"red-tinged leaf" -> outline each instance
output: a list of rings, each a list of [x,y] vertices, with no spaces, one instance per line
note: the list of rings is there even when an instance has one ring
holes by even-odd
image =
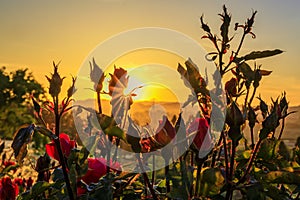
[[[243,59],[246,60],[244,61],[257,59],[264,58],[273,56],[283,53],[283,51],[278,49],[274,49],[276,50],[272,50],[258,51],[254,51],[244,56]]]
[[[263,70],[259,70],[261,75],[263,76],[267,76],[271,74],[272,72],[273,71]]]

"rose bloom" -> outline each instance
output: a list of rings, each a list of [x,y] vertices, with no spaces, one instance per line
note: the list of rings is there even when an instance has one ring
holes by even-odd
[[[70,139],[68,135],[64,133],[60,133],[59,137],[60,139],[60,143],[62,150],[64,156],[67,157],[69,156],[71,151],[76,145],[75,141]],[[58,161],[59,161],[59,155],[54,141],[50,142],[52,143],[46,144],[46,151],[48,155]]]
[[[0,199],[3,200],[15,200],[19,192],[18,185],[12,181],[10,177],[5,177],[0,180]]]
[[[88,170],[86,174],[82,177],[80,178],[88,185],[92,183],[97,183],[101,177],[105,175],[107,170],[107,168],[106,163],[107,163],[106,159],[102,158],[88,158]],[[121,169],[121,168],[120,164],[116,162],[114,163],[113,164],[111,160],[110,163],[110,168],[115,171],[120,171]],[[77,191],[78,196],[79,196],[85,193],[87,189],[79,187],[78,186]]]
[[[209,132],[209,125],[206,119],[204,118],[197,118],[192,122],[191,122],[187,130],[187,133],[190,134],[197,132],[193,140],[191,147],[194,150],[198,153],[199,153],[199,157],[202,158],[207,155],[207,153],[211,150],[212,144],[212,140],[211,136]]]

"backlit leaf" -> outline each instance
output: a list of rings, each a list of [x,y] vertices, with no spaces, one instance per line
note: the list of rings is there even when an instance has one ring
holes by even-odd
[[[273,50],[269,50],[261,51],[254,51],[244,56],[243,58],[245,61],[250,60],[262,58],[264,58],[280,54],[284,51],[277,49]]]
[[[19,129],[13,140],[12,145],[11,145],[14,151],[15,157],[19,164],[20,163],[21,163],[27,153],[27,145],[31,140],[31,138],[33,134],[35,126],[36,125],[32,124],[27,127]]]

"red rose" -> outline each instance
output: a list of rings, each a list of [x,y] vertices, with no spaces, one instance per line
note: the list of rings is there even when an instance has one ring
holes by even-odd
[[[88,185],[92,183],[97,183],[101,177],[105,175],[107,170],[107,165],[106,167],[107,162],[106,159],[102,158],[88,158],[88,170],[87,172],[81,179]],[[110,168],[115,171],[117,171],[121,170],[121,168],[120,164],[116,162],[114,163],[113,164],[111,160],[110,163]],[[84,188],[78,187],[77,190],[78,197],[79,196],[83,194],[86,193],[86,189]]]
[[[145,153],[157,150],[158,149],[160,149],[167,145],[175,138],[176,132],[175,128],[173,126],[166,116],[165,117],[164,115],[162,120],[159,120],[159,125],[156,131],[155,132],[156,134],[152,137],[150,137],[144,138],[140,140],[141,150],[142,153]]]
[[[81,178],[86,184],[95,183],[97,183],[101,177],[105,175],[106,174],[107,166],[106,167],[107,162],[106,159],[102,158],[88,158],[88,170],[86,174]],[[113,164],[111,160],[110,163],[110,168],[111,168],[115,171],[121,170],[121,168],[120,164],[116,162],[114,163]]]
[[[68,135],[64,133],[61,133],[59,136],[61,148],[64,156],[67,157],[69,156],[71,151],[75,146],[75,141],[70,139]],[[52,143],[46,144],[46,151],[49,156],[59,161],[59,155],[54,141],[50,142]]]
[[[9,177],[5,177],[0,180],[0,199],[7,200],[15,200],[19,192],[19,190],[17,184],[12,182],[11,178]]]
[[[196,132],[196,136],[194,137],[192,146],[191,147],[198,152],[200,157],[204,157],[211,149],[212,145],[212,140],[211,136],[209,132],[209,125],[206,119],[204,118],[196,118],[189,126],[186,133],[191,134],[195,132]]]
[[[23,186],[24,184],[23,179],[21,178],[16,178],[13,180],[13,184],[14,183],[19,186]]]
[[[166,116],[163,116],[163,120],[160,120],[159,122],[159,126],[157,130],[156,131],[155,139],[162,147],[170,143],[173,138],[174,138],[176,134],[176,130],[175,129]]]
[[[5,167],[6,168],[10,166],[17,164],[16,163],[12,161],[4,161],[3,164]]]
[[[86,174],[82,177],[82,180],[89,185],[90,183],[94,183],[98,182],[99,179],[106,174],[106,160],[103,158],[88,158],[88,170]]]

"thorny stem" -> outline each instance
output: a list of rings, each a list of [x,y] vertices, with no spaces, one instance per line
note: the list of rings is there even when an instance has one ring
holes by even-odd
[[[251,104],[254,98],[256,91],[257,87],[254,87],[253,93],[249,101],[249,106],[251,106]]]
[[[231,152],[232,151],[231,155],[230,168],[229,181],[229,186],[228,186],[226,195],[225,199],[231,199],[232,197],[232,183],[234,171],[234,163],[235,159],[236,147],[236,143],[234,140],[232,143],[232,148]]]
[[[259,139],[254,149],[249,161],[246,169],[244,174],[240,179],[238,182],[238,184],[243,182],[247,179],[246,178],[250,171],[254,160],[259,149],[260,145],[262,141],[263,140]]]
[[[226,67],[224,69],[224,74],[228,72],[229,70],[230,72],[230,69],[228,70],[229,67],[238,55],[239,52],[241,48],[245,38],[246,34],[245,31],[242,36],[241,40],[237,49],[235,53],[234,59],[230,60]]]
[[[146,172],[144,172],[145,170],[143,166],[142,159],[141,161],[140,155],[138,155],[136,156],[140,167],[143,172],[142,173],[145,183],[148,187],[151,193],[153,199],[155,200],[159,200],[155,193],[154,189],[153,188],[150,183],[148,176]]]
[[[216,151],[215,149],[213,152],[211,165],[212,169],[215,165],[216,157],[218,153],[217,149]],[[217,146],[218,148],[221,144],[222,140],[222,136],[220,136],[218,141]],[[219,153],[221,150],[220,148]]]
[[[282,120],[281,128],[278,138],[278,140],[280,140],[282,136],[284,128],[285,128],[285,116]]]
[[[154,186],[155,180],[155,164],[156,166],[155,161],[155,156],[153,153],[152,158],[153,158],[152,163],[153,167],[152,174],[151,183],[152,181],[152,188]]]
[[[245,110],[246,108],[245,112],[246,114],[247,110],[247,102],[249,94],[249,88],[247,88],[246,97],[245,96],[244,106]]]
[[[223,58],[224,46],[222,43],[221,51],[219,53],[219,69],[221,76],[222,78],[224,74],[223,67]]]
[[[126,123],[128,114],[129,106],[129,99],[128,97],[123,105],[125,108],[125,112],[121,126],[121,129],[124,130]],[[120,138],[117,138],[116,141],[116,147],[113,158],[113,161],[116,161],[117,160],[118,150],[119,144],[120,142]]]
[[[226,178],[226,182],[228,182],[229,171],[228,160],[227,149],[226,138],[223,130],[221,133],[221,136],[223,139],[224,155],[225,159],[225,170]]]
[[[199,186],[200,182],[200,177],[201,171],[204,161],[205,160],[201,159],[197,161],[197,169],[196,182],[195,193],[195,197],[198,197]]]
[[[166,183],[166,193],[168,194],[170,191],[170,187],[169,172],[169,167],[168,163],[166,163],[165,168]],[[168,199],[170,199],[169,196]]]
[[[54,140],[59,156],[60,160],[59,160],[62,167],[64,177],[66,184],[67,189],[70,200],[74,200],[74,198],[70,182],[65,161],[64,155],[63,155],[60,143],[59,135],[60,133],[60,119],[61,115],[59,114],[58,107],[58,96],[54,96],[53,99],[54,103],[55,121],[55,134],[57,137],[58,138]]]
[[[107,155],[107,159],[106,163],[107,161],[106,165],[107,169],[106,174],[109,174],[110,170],[110,162],[111,158],[110,157],[111,148],[110,144],[111,146],[112,137],[110,136],[108,136],[108,140],[106,140],[107,142],[106,141]]]
[[[233,158],[235,158],[236,148],[236,143],[234,142],[232,142],[232,151],[231,155],[230,170],[230,181],[232,181],[234,170],[234,163],[235,159]]]
[[[253,149],[255,145],[254,142],[254,128],[252,127],[250,127],[251,139],[251,149]]]
[[[100,92],[97,92],[97,98],[98,110],[99,114],[102,114],[102,110],[101,101]]]
[[[241,39],[240,43],[235,53],[235,58],[237,56],[241,48],[245,38],[246,34],[245,32],[244,32]]]

